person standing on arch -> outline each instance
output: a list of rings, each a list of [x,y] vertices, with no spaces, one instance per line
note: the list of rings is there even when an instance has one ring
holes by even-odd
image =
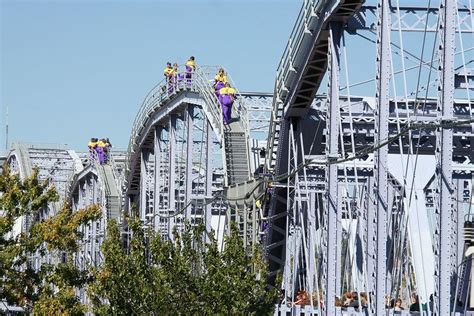
[[[88,144],[90,161],[93,162],[97,157],[97,151],[98,139],[96,138],[91,138]]]
[[[195,57],[193,56],[191,56],[188,60],[185,65],[186,73],[185,78],[186,76],[186,86],[187,88],[191,88],[192,84],[192,75],[193,73],[196,69]]]
[[[226,86],[224,85],[228,82],[227,77],[225,73],[223,68],[220,68],[214,79],[214,86],[216,95],[219,99],[220,90]]]
[[[235,99],[236,90],[230,86],[231,85],[227,82],[224,87],[219,90],[219,100],[221,104],[223,115],[223,120],[225,125],[228,125],[230,123],[231,119],[232,106]]]
[[[166,79],[168,87],[168,91],[169,93],[173,92],[174,71],[174,70],[170,62],[167,62],[167,65],[165,69],[164,70],[164,75]]]

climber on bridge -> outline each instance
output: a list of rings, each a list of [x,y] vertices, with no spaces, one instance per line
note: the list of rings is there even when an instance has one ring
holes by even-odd
[[[89,152],[90,161],[92,161],[96,159],[97,151],[97,147],[98,139],[96,138],[91,138],[88,144]]]
[[[106,152],[108,151],[107,144],[106,140],[103,138],[97,142],[97,152],[100,165],[102,165],[105,163],[106,159]]]
[[[188,60],[185,65],[186,71],[186,76],[185,74],[186,80],[186,86],[187,88],[191,88],[192,73],[196,70],[195,56],[191,56]]]
[[[226,82],[224,87],[219,90],[219,100],[221,104],[223,114],[223,118],[224,124],[228,125],[230,123],[231,119],[232,106],[235,99],[236,90],[234,88],[230,87],[230,83]]]
[[[164,75],[167,81],[168,89],[169,94],[170,93],[173,92],[173,84],[174,70],[170,62],[167,62],[167,65],[165,69],[164,70]]]
[[[178,65],[179,64],[175,63],[173,65],[173,77],[174,89],[177,89],[179,84],[183,81],[184,77],[184,75],[183,73],[179,73]]]
[[[104,162],[107,163],[110,159],[110,149],[112,146],[111,141],[110,143],[109,138],[105,138],[104,141],[105,145],[103,149],[104,153]]]
[[[223,68],[220,68],[214,79],[215,80],[214,85],[216,93],[216,96],[219,97],[220,91],[223,87],[224,88],[226,83],[228,82],[227,77],[225,73]]]

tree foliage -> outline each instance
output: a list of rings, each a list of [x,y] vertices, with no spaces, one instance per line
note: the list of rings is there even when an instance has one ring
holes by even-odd
[[[23,217],[37,218],[40,212],[59,200],[56,190],[48,181],[39,181],[37,168],[33,171],[32,175],[21,181],[18,174],[11,173],[8,166],[4,166],[0,178],[0,279],[2,283],[0,287],[0,300],[5,301],[12,305],[20,306],[39,314],[82,314],[86,309],[76,298],[74,288],[87,283],[89,279],[87,271],[79,271],[72,263],[72,255],[78,248],[78,241],[82,237],[78,229],[82,225],[101,216],[99,206],[94,205],[74,213],[67,203],[53,216],[43,221],[35,221],[27,232],[21,231],[14,233],[14,226],[21,224]],[[50,264],[43,263],[39,268],[32,267],[31,256],[43,257],[48,254],[53,258]],[[66,263],[59,260],[59,256],[67,258]]]
[[[124,239],[116,222],[109,220],[106,236],[102,245],[103,263],[99,268],[78,269],[72,262],[73,255],[78,249],[78,243],[82,238],[79,227],[100,217],[101,211],[97,204],[75,212],[66,203],[54,216],[38,221],[40,212],[58,202],[58,194],[48,181],[38,181],[38,169],[29,177],[23,180],[4,166],[0,179],[0,299],[39,315],[81,315],[90,310],[88,306],[82,305],[76,294],[77,288],[85,288],[93,305],[93,312],[99,315],[124,315],[145,314],[149,315],[174,314],[267,314],[271,313],[277,293],[266,288],[266,266],[258,250],[253,253],[246,253],[236,227],[232,225],[231,234],[225,238],[225,248],[220,252],[214,235],[205,233],[203,226],[187,226],[182,234],[174,233],[174,241],[164,240],[158,234],[143,227],[140,221],[134,218],[129,219],[128,232],[131,236],[128,246],[124,247]],[[13,234],[14,228],[24,216],[36,219],[27,232]],[[55,259],[48,263],[42,263],[39,268],[32,265],[31,256],[44,257],[48,255]]]
[[[211,234],[207,236],[208,242],[203,242],[204,230],[202,226],[192,227],[187,225],[182,236],[174,232],[174,241],[162,240],[159,235],[143,228],[138,220],[130,220],[131,241],[128,254],[122,247],[122,240],[116,222],[109,222],[107,237],[103,246],[104,264],[101,270],[97,271],[95,281],[89,290],[95,306],[94,312],[102,315],[157,314],[254,314],[262,315],[271,313],[278,292],[266,288],[266,279],[260,276],[266,275],[266,267],[259,252],[249,255],[245,251],[236,226],[232,225],[231,234],[225,238],[225,247],[223,251],[218,251],[218,244]]]

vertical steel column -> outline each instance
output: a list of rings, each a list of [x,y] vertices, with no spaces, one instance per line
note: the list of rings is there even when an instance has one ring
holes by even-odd
[[[192,189],[192,174],[193,152],[193,109],[193,105],[188,105],[186,112],[186,121],[185,119],[187,137],[186,142],[186,151],[187,149],[186,158],[186,168],[185,172],[186,182],[186,188],[184,205],[188,205],[191,201]],[[192,205],[190,204],[186,208],[185,217],[188,222],[191,223],[191,219]]]
[[[100,256],[96,256],[100,251],[99,247],[100,249],[101,242],[102,240],[98,238],[99,234],[102,235],[101,233],[102,225],[99,226],[99,230],[97,230],[97,223],[101,224],[103,220],[107,219],[109,211],[110,210],[106,210],[106,213],[99,219],[91,222],[94,226],[94,261]],[[97,186],[98,188],[98,179],[92,176],[92,183],[93,187],[92,192],[92,202],[93,204],[97,203],[98,197]],[[105,201],[101,201],[101,205],[106,205]],[[97,242],[98,239],[101,240]]]
[[[451,244],[453,233],[452,217],[454,212],[452,198],[452,160],[453,134],[452,129],[438,129],[436,134],[437,138],[437,146],[436,150],[437,166],[438,194],[436,214],[437,219],[436,240],[435,256],[436,260],[435,269],[435,281],[434,310],[436,315],[449,315],[450,311],[451,291],[451,278],[452,274],[451,265]],[[439,45],[439,53],[440,61],[439,66],[438,109],[438,119],[453,120],[454,87],[454,64],[455,42],[455,27],[456,3],[451,0],[445,0],[441,2],[439,18],[439,30],[441,39]],[[454,213],[454,218],[458,215]]]
[[[207,199],[211,199],[213,194],[212,189],[213,172],[212,167],[212,144],[213,146],[212,137],[212,128],[209,121],[204,117],[203,122],[204,128],[206,135],[206,152],[205,159],[206,181],[205,193],[206,199],[206,203],[207,203]],[[208,233],[211,231],[212,209],[212,203],[206,204],[205,211],[205,222],[206,230]],[[219,227],[215,233],[218,234]]]
[[[148,159],[149,153],[147,153],[142,149],[141,153],[140,170],[140,198],[138,212],[139,210],[140,219],[143,221],[147,220],[146,219],[145,214],[146,216],[147,202],[147,169],[146,162]]]
[[[374,176],[367,178],[367,184],[366,205],[365,203],[366,209],[367,219],[365,227],[367,231],[367,251],[365,257],[367,259],[366,266],[363,268],[366,269],[367,281],[367,288],[369,291],[369,293],[374,293],[376,286],[376,282],[375,278],[376,274],[375,270],[376,264],[376,222],[376,216],[375,203],[373,203],[373,199],[370,197],[373,195],[374,187]],[[373,296],[369,296],[371,305],[372,304]]]
[[[376,227],[375,242],[376,247],[375,260],[376,265],[375,272],[375,289],[371,288],[369,291],[375,290],[375,295],[372,303],[370,307],[372,312],[376,315],[383,315],[385,308],[385,303],[384,299],[386,292],[386,253],[387,231],[388,186],[387,169],[388,171],[388,146],[383,146],[375,151],[374,160],[374,190],[376,218],[376,224],[371,224]],[[391,59],[390,46],[390,38],[391,26],[389,0],[379,0],[377,8],[378,25],[377,30],[377,81],[375,119],[375,144],[379,144],[387,139],[389,134],[388,126],[389,106],[389,94],[390,72]]]
[[[337,187],[338,193],[334,202],[337,207],[338,217],[336,237],[336,258],[340,258],[336,267],[336,296],[342,297],[341,293],[342,287],[342,268],[343,264],[342,259],[342,244],[342,227],[341,223],[342,219],[343,201],[343,198],[345,190],[342,185]],[[350,242],[348,239],[348,244]]]
[[[175,214],[176,210],[176,202],[175,189],[176,179],[175,181],[176,173],[176,165],[175,150],[176,140],[175,142],[176,134],[176,125],[177,119],[176,115],[172,114],[170,115],[169,130],[169,140],[168,145],[169,161],[168,178],[169,176],[168,209],[168,216]],[[169,238],[172,240],[173,238],[173,231],[175,220],[172,216],[169,220],[168,227]]]
[[[465,206],[464,199],[464,179],[457,179],[457,204],[456,210],[457,214],[457,219],[456,223],[458,228],[454,232],[456,239],[456,247],[455,251],[456,265],[456,274],[458,271],[457,267],[461,264],[464,257],[464,214],[465,216],[464,207]]]
[[[307,246],[308,248],[308,259],[310,268],[307,272],[309,294],[316,290],[319,297],[319,287],[317,283],[316,273],[317,273],[316,251],[316,247],[315,236],[317,230],[316,211],[317,207],[316,206],[317,201],[316,194],[315,190],[309,190],[308,213],[308,230],[307,238],[308,242]],[[319,307],[319,302],[315,304],[314,302],[312,303]]]
[[[161,145],[160,140],[162,128],[156,126],[154,134],[154,193],[154,218],[153,222],[154,226],[154,230],[157,231],[161,219],[158,215],[160,212],[160,195],[161,187],[160,183],[161,177]]]
[[[338,194],[337,171],[338,169],[337,164],[330,164],[327,168],[327,211],[328,215],[327,226],[327,255],[325,264],[326,274],[326,288],[325,299],[326,315],[335,315],[336,311],[335,304],[336,286],[340,281],[335,281],[341,277],[336,273],[337,267],[341,262],[341,258],[337,256],[337,249],[340,245],[337,240],[337,231],[341,229],[341,213],[337,207]],[[339,54],[340,42],[342,31],[342,23],[330,23],[329,66],[329,91],[328,93],[329,103],[327,112],[328,114],[326,130],[327,130],[326,144],[327,160],[332,161],[338,159],[340,109],[339,108],[339,71],[340,67],[339,60]]]

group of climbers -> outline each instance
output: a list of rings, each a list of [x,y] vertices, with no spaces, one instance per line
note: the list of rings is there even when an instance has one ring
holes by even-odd
[[[89,152],[91,161],[95,161],[97,159],[100,165],[106,164],[109,161],[110,157],[110,149],[112,146],[108,138],[103,138],[99,140],[98,138],[91,138],[91,139],[88,144]]]
[[[195,57],[191,56],[187,61],[185,65],[185,70],[186,68],[185,74],[179,73],[178,64],[174,62],[173,66],[170,62],[167,62],[166,68],[164,70],[164,75],[167,81],[168,91],[170,93],[174,92],[180,82],[181,83],[185,78],[186,82],[186,87],[189,88],[191,87],[192,75],[196,68]]]
[[[214,78],[214,83],[215,93],[221,105],[223,116],[223,121],[225,125],[229,124],[231,120],[232,105],[236,97],[236,90],[230,86],[227,77],[223,68],[220,68],[218,72]]]
[[[215,94],[218,99],[222,109],[223,117],[223,121],[225,125],[229,124],[231,120],[232,105],[236,97],[236,90],[231,87],[223,68],[220,68],[214,79],[214,84]],[[185,74],[179,72],[177,62],[172,65],[169,61],[164,70],[164,74],[167,84],[168,93],[173,93],[177,88],[178,84],[185,80],[186,80],[186,88],[191,88],[192,84],[192,76],[196,69],[195,57],[191,56],[187,61],[185,65]]]

